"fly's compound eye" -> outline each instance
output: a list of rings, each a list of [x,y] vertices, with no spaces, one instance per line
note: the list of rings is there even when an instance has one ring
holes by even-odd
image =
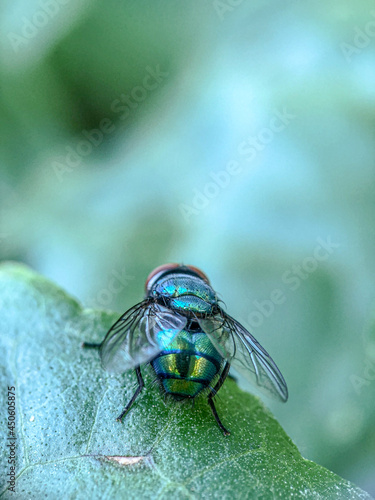
[[[180,264],[174,263],[170,263],[159,266],[152,271],[148,276],[145,283],[145,287],[146,291],[150,290],[152,286],[161,274],[165,272],[165,271],[172,270],[176,268],[180,267]]]

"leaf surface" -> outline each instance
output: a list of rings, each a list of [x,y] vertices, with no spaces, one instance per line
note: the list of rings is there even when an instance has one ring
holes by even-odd
[[[16,386],[16,426],[17,456],[15,494],[8,491],[6,481],[2,482],[0,492],[1,498],[51,498],[98,499],[178,498],[183,499],[197,498],[244,499],[260,498],[369,499],[369,495],[352,484],[320,466],[303,458],[294,444],[259,399],[240,390],[233,380],[227,379],[216,400],[216,405],[223,422],[231,431],[230,437],[224,437],[215,422],[204,398],[198,399],[195,405],[164,403],[148,369],[144,369],[146,387],[121,425],[115,419],[135,390],[136,380],[134,373],[112,376],[102,369],[97,351],[80,349],[81,341],[99,342],[119,314],[83,309],[76,301],[55,285],[23,265],[8,263],[0,267],[1,395],[2,442],[1,477],[6,478],[9,471],[7,441],[7,386]]]

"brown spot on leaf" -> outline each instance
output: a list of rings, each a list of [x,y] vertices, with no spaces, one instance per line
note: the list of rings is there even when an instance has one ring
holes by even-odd
[[[150,455],[142,456],[112,456],[100,455],[96,455],[95,458],[99,460],[112,462],[118,465],[123,466],[128,466],[140,464],[143,464],[151,466],[152,464],[152,459]]]

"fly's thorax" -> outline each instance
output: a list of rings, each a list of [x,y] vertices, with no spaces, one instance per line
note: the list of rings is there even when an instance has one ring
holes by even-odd
[[[212,314],[217,306],[217,296],[213,289],[201,279],[197,277],[189,275],[175,273],[177,274],[170,274],[163,279],[157,281],[150,291],[150,295],[154,297],[163,299],[168,306],[173,309],[184,314]]]
[[[203,315],[212,314],[212,305],[197,297],[193,295],[188,295],[169,299],[169,307],[178,312],[190,316],[198,316]]]

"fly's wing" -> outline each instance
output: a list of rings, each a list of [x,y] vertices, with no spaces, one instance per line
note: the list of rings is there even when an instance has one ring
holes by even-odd
[[[229,361],[232,366],[251,383],[255,381],[258,386],[266,391],[273,396],[285,402],[288,398],[288,391],[286,383],[281,373],[273,360],[267,352],[259,343],[242,325],[224,312],[222,316],[208,317],[197,320],[220,355]]]
[[[165,307],[146,299],[128,310],[109,330],[100,347],[100,354],[103,367],[109,371],[119,373],[136,367],[143,363],[147,363],[163,350],[186,325],[187,318],[177,314]]]

